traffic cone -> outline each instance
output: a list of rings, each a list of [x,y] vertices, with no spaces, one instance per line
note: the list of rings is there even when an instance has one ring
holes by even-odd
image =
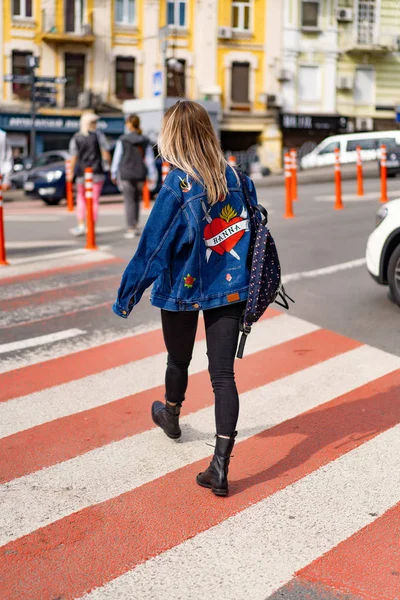
[[[143,185],[142,197],[143,203],[143,209],[150,209],[150,191],[146,180]]]
[[[3,179],[1,174],[0,176],[0,266],[6,266],[9,264],[6,259],[5,237],[4,228],[3,205],[3,192],[2,181]]]
[[[363,172],[361,154],[361,150],[360,146],[357,146],[357,196],[360,197],[364,196],[363,181]]]
[[[296,149],[291,149],[290,153],[291,161],[291,174],[292,196],[292,201],[296,201],[298,200],[297,189],[297,154]]]
[[[381,157],[380,161],[381,171],[381,193],[380,202],[385,204],[388,200],[387,191],[387,153],[385,145],[381,145]]]
[[[340,210],[344,208],[342,198],[341,174],[340,157],[340,152],[339,148],[335,148],[335,186],[336,198],[334,208],[336,210]]]
[[[170,170],[170,166],[168,162],[164,161],[162,163],[162,182],[163,184]]]
[[[74,208],[73,190],[72,175],[73,177],[72,171],[72,167],[71,160],[67,158],[66,163],[66,189],[67,211],[69,212],[73,212]]]
[[[93,168],[86,168],[84,172],[85,198],[87,210],[87,237],[86,250],[97,250],[95,234],[95,226],[93,214]]]
[[[290,153],[286,152],[284,158],[284,165],[285,187],[285,213],[284,218],[292,218],[294,217],[292,201],[292,181],[291,158]]]

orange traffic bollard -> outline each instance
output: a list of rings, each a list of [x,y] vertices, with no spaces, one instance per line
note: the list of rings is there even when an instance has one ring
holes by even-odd
[[[339,148],[335,148],[335,181],[336,199],[334,209],[336,210],[340,210],[344,208],[342,198],[341,174],[340,159],[340,152]]]
[[[357,196],[360,197],[364,196],[363,181],[363,171],[362,167],[361,150],[360,146],[357,146],[356,150],[357,152]]]
[[[292,180],[291,162],[291,158],[290,153],[286,152],[284,158],[284,165],[285,187],[285,213],[284,218],[293,218],[294,216],[292,202],[292,185],[291,178]]]
[[[291,163],[291,174],[292,196],[292,201],[296,201],[298,200],[297,189],[297,154],[296,149],[291,149],[290,151]]]
[[[227,161],[230,166],[234,167],[238,166],[237,165],[236,157],[234,155],[230,155]]]
[[[6,258],[5,237],[4,228],[3,205],[3,198],[2,175],[0,175],[0,266],[7,266],[8,264]]]
[[[380,202],[385,204],[388,200],[387,191],[387,154],[385,145],[381,145],[381,155],[380,159],[381,175],[381,193]]]
[[[68,212],[73,212],[74,208],[73,190],[72,175],[72,169],[71,160],[67,158],[66,163],[66,192],[67,208]]]
[[[86,250],[97,250],[95,235],[95,226],[93,212],[93,168],[86,168],[84,172],[85,197],[87,212],[87,231]]]
[[[143,209],[149,209],[150,207],[150,192],[147,181],[145,181],[143,185],[142,195],[143,203]]]
[[[162,163],[162,182],[163,184],[170,170],[170,166],[168,162],[164,161]]]

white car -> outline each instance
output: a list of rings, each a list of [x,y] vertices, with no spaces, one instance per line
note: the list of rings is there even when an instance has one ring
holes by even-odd
[[[367,265],[368,270],[371,275],[378,283],[389,286],[392,298],[400,307],[400,198],[387,203],[381,207],[377,213],[376,227],[368,239],[366,255]]]

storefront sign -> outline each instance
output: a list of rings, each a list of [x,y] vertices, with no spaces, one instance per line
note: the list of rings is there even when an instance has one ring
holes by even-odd
[[[79,130],[79,117],[57,116],[52,116],[38,115],[35,119],[35,127],[38,132],[73,133]],[[6,131],[30,131],[32,126],[32,118],[28,115],[20,114],[0,113],[0,128]],[[121,117],[112,117],[110,118],[100,118],[98,122],[98,127],[103,130],[106,134],[112,134],[116,135],[124,133],[124,119]]]
[[[313,130],[324,130],[333,131],[347,128],[347,117],[339,116],[305,115],[307,114],[281,114],[281,125],[282,129]]]

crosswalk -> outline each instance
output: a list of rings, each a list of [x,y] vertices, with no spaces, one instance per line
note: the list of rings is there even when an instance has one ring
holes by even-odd
[[[334,598],[393,600],[400,597],[400,560],[397,535],[400,506],[400,432],[400,358],[271,308],[250,335],[244,359],[237,362],[237,380],[241,402],[238,434],[230,469],[230,495],[224,500],[195,485],[195,475],[209,463],[214,432],[214,405],[207,367],[204,329],[201,319],[181,421],[183,435],[179,441],[169,440],[150,420],[151,401],[162,399],[166,358],[161,331],[156,320],[140,326],[140,313],[132,313],[133,326],[113,316],[110,307],[123,263],[105,252],[90,262],[85,255],[73,255],[72,263],[47,264],[47,271],[22,266],[0,280],[0,362],[0,598],[6,600],[120,600],[160,600]]]

